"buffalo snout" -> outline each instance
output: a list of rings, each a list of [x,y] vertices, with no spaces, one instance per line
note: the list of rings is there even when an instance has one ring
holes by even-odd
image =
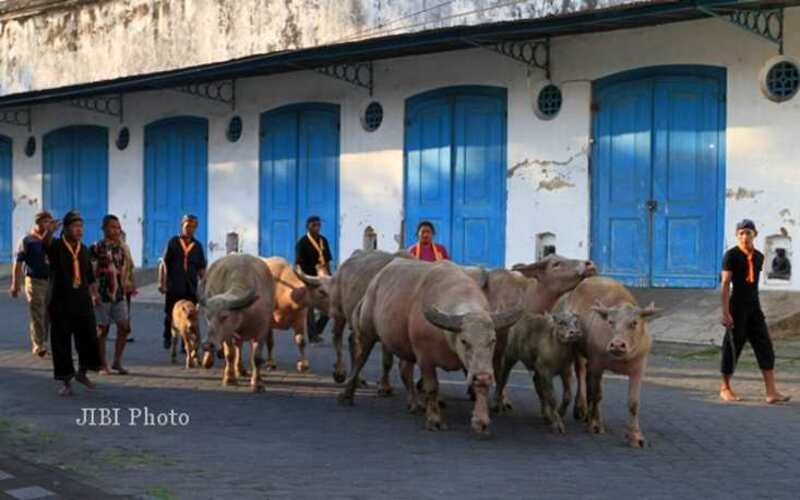
[[[492,373],[480,373],[474,376],[474,384],[480,386],[487,386],[485,387],[491,386],[494,382],[494,378]]]
[[[591,260],[587,260],[584,264],[584,269],[583,276],[585,277],[589,277],[597,275],[597,269],[593,262]]]
[[[619,338],[615,338],[610,341],[607,349],[609,353],[615,356],[621,356],[625,355],[628,351],[628,346],[625,340]]]

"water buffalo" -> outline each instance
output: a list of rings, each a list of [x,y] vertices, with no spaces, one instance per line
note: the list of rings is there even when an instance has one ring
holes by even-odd
[[[575,343],[583,337],[578,316],[568,312],[558,311],[553,314],[535,315],[526,312],[521,319],[511,327],[502,367],[498,372],[497,393],[502,394],[512,369],[517,362],[521,361],[529,371],[533,373],[533,382],[540,401],[542,414],[554,430],[561,433],[565,432],[563,419],[571,398],[571,373],[574,359]],[[562,378],[563,392],[561,405],[557,408],[552,379],[557,375]]]
[[[294,341],[298,349],[300,357],[296,364],[297,371],[302,372],[309,370],[309,364],[305,352],[306,341],[305,332],[308,309],[312,304],[311,294],[306,285],[297,275],[290,264],[283,257],[272,257],[264,259],[275,284],[274,309],[272,316],[271,328],[266,340],[267,350],[266,368],[275,370],[276,366],[273,355],[274,345],[274,329],[285,330],[291,327],[294,333]]]
[[[198,326],[198,310],[196,305],[188,300],[179,300],[175,305],[172,312],[171,334],[172,334],[171,358],[172,364],[176,362],[177,354],[176,352],[179,341],[182,341],[186,354],[185,365],[187,369],[192,368],[198,364],[199,331]]]
[[[596,433],[605,432],[600,410],[602,395],[602,375],[606,369],[629,377],[628,401],[629,420],[626,438],[633,447],[644,447],[646,441],[639,424],[640,396],[641,385],[653,339],[648,332],[647,320],[659,312],[652,303],[645,309],[640,308],[631,293],[617,281],[602,277],[593,277],[584,281],[570,294],[566,307],[579,316],[582,329],[587,336],[577,343],[579,358],[575,363],[578,383],[574,412],[576,419],[586,419],[590,431]]]
[[[333,375],[334,380],[338,383],[345,382],[346,374],[342,354],[344,329],[358,303],[364,295],[372,278],[391,261],[396,258],[412,259],[407,252],[390,253],[377,250],[364,251],[356,250],[339,268],[332,277],[310,277],[298,270],[298,277],[312,289],[312,300],[317,308],[327,311],[333,322],[333,342],[335,347],[336,359]],[[350,354],[352,366],[359,340],[350,335]],[[388,382],[388,377],[383,377],[379,390],[383,394],[391,393],[391,387]],[[392,357],[384,358],[384,363],[388,362],[391,366]]]
[[[405,362],[401,369],[401,375],[409,396],[409,410],[417,411],[416,390],[413,381],[413,363],[420,365],[426,399],[426,428],[430,430],[446,429],[440,411],[436,367],[448,370],[467,370],[467,384],[473,386],[476,398],[472,419],[472,429],[479,433],[487,432],[490,421],[488,409],[488,390],[494,381],[493,358],[496,340],[495,330],[506,328],[518,320],[523,311],[521,305],[500,312],[492,312],[483,289],[458,266],[449,262],[430,263],[396,258],[387,265],[372,279],[364,296],[353,312],[352,326],[363,344],[340,398],[340,402],[352,404],[360,372],[376,342],[381,341],[386,352],[396,355]]]
[[[271,320],[274,308],[275,284],[266,263],[257,257],[241,254],[232,254],[221,258],[210,266],[203,282],[200,299],[200,305],[208,323],[208,338],[203,347],[208,354],[205,359],[213,359],[213,352],[218,349],[225,343],[225,368],[223,378],[223,385],[236,385],[236,349],[230,349],[233,338],[251,342],[251,389],[255,392],[260,392],[264,389],[261,377],[261,369],[264,361],[261,355],[263,345],[269,333]]]

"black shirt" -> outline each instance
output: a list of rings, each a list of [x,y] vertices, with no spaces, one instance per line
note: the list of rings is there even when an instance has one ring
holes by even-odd
[[[753,260],[754,270],[754,282],[749,284],[746,280],[748,272],[748,261],[747,256],[738,246],[730,249],[724,255],[722,266],[722,270],[732,272],[732,280],[733,289],[731,301],[737,303],[753,303],[758,304],[759,300],[758,295],[758,285],[760,273],[762,269],[764,261],[764,256],[761,252],[754,250]]]
[[[193,237],[190,243],[195,243],[188,255],[188,265],[186,270],[184,266],[184,254],[179,235],[169,240],[164,253],[163,258],[167,273],[166,287],[168,294],[184,296],[196,296],[199,273],[205,269],[207,265],[201,243]]]
[[[51,311],[58,313],[69,313],[77,315],[92,315],[94,308],[89,290],[89,286],[95,282],[95,278],[90,261],[87,247],[81,243],[78,254],[81,276],[81,282],[78,288],[73,288],[73,260],[72,255],[61,238],[54,238],[47,249],[48,258],[50,265],[50,288],[48,302]]]
[[[310,240],[308,235],[304,235],[296,244],[296,264],[300,266],[303,272],[308,275],[313,276],[317,276],[317,269],[316,267],[319,263],[319,253]],[[323,250],[323,256],[326,266],[332,259],[329,243],[323,235],[318,235],[324,245]]]

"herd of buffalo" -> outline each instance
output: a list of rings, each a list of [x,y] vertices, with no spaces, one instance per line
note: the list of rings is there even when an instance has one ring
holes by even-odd
[[[241,359],[243,342],[250,342],[250,382],[253,392],[263,391],[262,368],[275,369],[273,331],[291,329],[300,355],[297,371],[309,370],[305,349],[306,316],[311,308],[327,311],[333,322],[333,338],[336,354],[334,381],[345,384],[338,401],[352,405],[357,388],[364,383],[359,375],[376,343],[381,342],[383,353],[383,374],[377,391],[384,396],[393,392],[388,378],[397,356],[409,411],[425,413],[427,430],[446,429],[438,394],[437,367],[448,371],[463,370],[474,405],[470,427],[479,434],[489,433],[491,407],[500,414],[513,408],[506,387],[511,370],[520,361],[531,372],[544,417],[556,432],[564,432],[564,418],[572,398],[572,377],[576,374],[577,386],[573,412],[576,419],[585,420],[591,432],[604,432],[600,406],[604,370],[626,375],[629,379],[627,440],[632,446],[643,447],[646,442],[639,425],[640,389],[652,341],[647,329],[647,320],[658,312],[653,305],[641,309],[629,291],[617,281],[599,276],[592,262],[550,255],[535,263],[514,265],[513,270],[460,266],[446,260],[434,263],[417,260],[404,252],[391,253],[376,251],[357,251],[331,276],[307,276],[280,257],[262,258],[236,253],[212,263],[201,285],[199,310],[189,303],[174,307],[173,335],[182,338],[187,349],[186,368],[198,363],[197,350],[204,350],[202,365],[212,367],[216,352],[224,353],[223,385],[236,385],[238,377],[247,375]],[[350,326],[350,373],[347,377],[342,353],[344,327]],[[201,345],[198,327],[198,313],[205,315],[208,327],[207,339]],[[557,401],[553,378],[560,377],[564,395]],[[418,384],[414,382],[414,367],[419,366],[422,377]],[[490,389],[495,385],[495,394],[490,406]],[[261,354],[266,343],[267,359]]]

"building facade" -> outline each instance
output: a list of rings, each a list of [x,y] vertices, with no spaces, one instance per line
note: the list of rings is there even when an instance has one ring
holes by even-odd
[[[603,272],[634,286],[716,287],[722,252],[734,243],[734,222],[748,216],[759,225],[758,246],[767,252],[765,287],[800,289],[800,278],[790,270],[800,225],[800,185],[798,127],[800,120],[796,57],[800,55],[800,9],[791,2],[708,2],[708,10],[688,9],[699,2],[452,2],[443,13],[436,2],[350,2],[189,2],[133,1],[11,2],[0,17],[4,76],[0,101],[5,123],[0,123],[0,258],[6,261],[37,210],[80,208],[97,235],[99,220],[106,211],[120,216],[136,261],[153,266],[184,211],[196,213],[202,221],[200,236],[212,260],[225,254],[228,233],[237,233],[241,252],[291,257],[306,216],[318,214],[339,262],[362,245],[367,228],[375,229],[378,248],[392,250],[411,244],[417,221],[428,218],[437,225],[437,238],[459,262],[498,267],[535,259],[554,247],[559,254],[595,260]],[[781,12],[781,37],[758,36],[731,22],[727,15],[741,11],[773,24]],[[338,80],[319,70],[332,67],[368,71],[369,79]],[[517,59],[495,50],[507,37]],[[278,70],[274,58],[287,58]]]

